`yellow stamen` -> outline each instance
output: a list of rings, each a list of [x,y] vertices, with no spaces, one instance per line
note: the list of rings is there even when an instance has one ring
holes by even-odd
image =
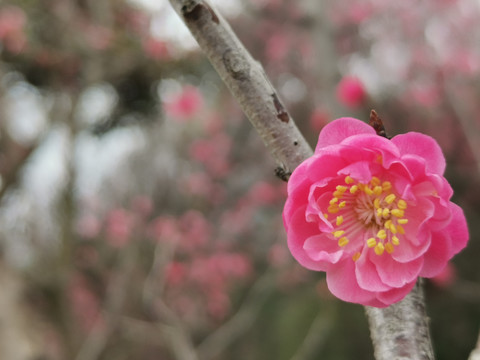
[[[392,222],[390,219],[388,220],[384,223],[384,227],[388,229],[392,223]]]
[[[382,187],[384,191],[385,189],[385,191],[391,189],[392,185],[391,182],[387,181],[386,181],[382,183]]]
[[[398,223],[403,225],[408,223],[408,219],[398,219],[397,221]]]
[[[392,211],[391,209],[391,214],[395,216],[395,217],[399,217],[400,218],[404,216],[404,210],[397,209],[393,209]]]
[[[340,207],[338,208],[344,208],[346,205],[346,201],[341,201],[343,202],[340,202],[338,206]]]
[[[397,204],[398,208],[404,210],[407,208],[407,204],[405,200],[401,199],[400,199]]]
[[[369,238],[367,241],[367,246],[370,248],[374,247],[374,245],[375,247],[377,243],[375,238]]]
[[[342,197],[344,193],[340,191],[335,191],[333,194],[334,197],[340,198]]]
[[[334,214],[340,211],[340,210],[337,204],[332,204],[334,205],[329,206],[327,210],[329,211],[327,212]]]
[[[379,238],[383,240],[385,240],[387,236],[386,231],[383,229],[382,229],[378,231],[377,236]]]
[[[330,214],[327,213],[322,214],[324,215],[325,219],[328,219],[328,215]]]
[[[405,234],[405,230],[404,229],[401,225],[397,225],[397,229],[400,234]]]
[[[353,185],[352,187],[351,185],[350,192],[351,194],[355,194],[358,190],[358,185]]]
[[[338,215],[340,216],[337,216],[336,221],[336,225],[339,226],[343,223],[344,219],[342,215]]]
[[[370,182],[373,185],[371,186],[376,186],[380,184],[381,182],[379,178],[375,176],[373,176]]]
[[[389,204],[392,204],[393,202],[396,198],[397,197],[393,194],[388,194],[390,195],[386,196],[384,200]]]
[[[374,203],[374,207],[377,209],[381,208],[380,207],[380,200],[379,198],[375,198]]]
[[[391,242],[392,240],[393,245],[394,245],[398,246],[399,244],[399,240],[397,236],[393,236]]]
[[[346,176],[345,179],[345,183],[348,184],[352,184],[354,181],[354,179],[349,176]]]
[[[382,187],[377,185],[378,186],[375,186],[373,190],[374,194],[378,196],[379,195],[381,195],[383,191]]]
[[[342,192],[342,193],[346,191],[347,189],[347,187],[342,185],[337,185],[336,188],[336,190]]]
[[[389,227],[388,227],[390,231],[392,234],[396,234],[397,233],[397,229],[395,225],[392,222]]]
[[[338,231],[334,231],[333,234],[335,238],[338,238],[342,236],[345,232],[346,231],[340,230],[336,230]]]
[[[373,195],[374,193],[372,189],[370,187],[366,186],[365,185],[364,192],[368,195]]]
[[[389,242],[385,244],[385,250],[388,251],[386,252],[390,254],[394,252],[394,248],[392,244],[392,243]]]
[[[388,217],[390,213],[390,209],[388,208],[383,208],[382,213],[382,215],[385,219],[386,218]]]
[[[333,197],[329,202],[330,205],[332,205],[338,202],[339,199],[337,197]]]
[[[360,252],[356,252],[352,257],[353,261],[356,261],[360,258],[361,254]]]
[[[342,247],[346,246],[349,242],[348,238],[344,236],[339,239],[338,244],[341,248]]]
[[[381,243],[377,243],[377,244],[374,249],[375,253],[378,255],[382,255],[385,249],[383,244]]]
[[[383,208],[382,210],[382,208],[378,208],[377,211],[377,217],[381,217],[382,215]]]

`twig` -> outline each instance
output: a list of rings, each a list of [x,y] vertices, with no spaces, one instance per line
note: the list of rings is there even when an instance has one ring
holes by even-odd
[[[277,162],[285,181],[296,166],[311,155],[312,151],[284,108],[261,66],[254,60],[235,35],[226,21],[211,4],[204,0],[169,0],[174,8],[190,30],[196,40],[234,96],[239,102],[243,110],[256,129]],[[414,359],[433,359],[424,302],[420,286],[416,286],[409,296],[400,302],[386,309],[367,309],[377,360]],[[387,348],[386,344],[402,344],[411,344],[412,348],[398,347]],[[404,357],[402,352],[397,351],[404,348],[409,357]]]
[[[256,281],[246,299],[240,308],[232,318],[220,327],[202,342],[198,347],[198,352],[201,359],[210,359],[214,358],[224,350],[236,339],[250,328],[254,322],[264,304],[275,287],[275,283],[274,279],[275,273],[273,270],[269,270]]]
[[[312,150],[296,126],[293,120],[284,107],[276,91],[268,79],[261,65],[253,59],[233,32],[224,18],[208,2],[201,0],[169,0],[187,26],[214,67],[239,103],[244,112],[258,132],[280,168],[278,172],[284,180],[288,180],[289,175],[303,160],[312,155]]]

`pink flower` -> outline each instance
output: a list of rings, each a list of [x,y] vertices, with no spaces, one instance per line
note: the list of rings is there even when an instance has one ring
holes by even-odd
[[[357,77],[345,76],[340,82],[337,87],[336,94],[338,101],[343,105],[350,108],[356,108],[363,104],[366,99],[366,92],[363,84]]]
[[[193,117],[196,113],[200,111],[203,106],[204,101],[201,92],[197,88],[193,86],[188,85],[183,88],[181,92],[172,98],[171,101],[164,103],[166,114],[180,121],[185,121]]]
[[[413,287],[418,277],[433,277],[441,273],[450,258],[466,246],[468,238],[468,231],[463,211],[450,201],[452,189],[444,177],[445,160],[440,148],[432,137],[413,132],[396,136],[390,140],[377,135],[371,126],[352,118],[341,118],[330,123],[321,131],[314,155],[301,164],[292,174],[288,184],[288,196],[283,215],[290,251],[300,264],[309,269],[326,272],[328,287],[333,294],[342,300],[377,307],[385,307],[402,299]]]

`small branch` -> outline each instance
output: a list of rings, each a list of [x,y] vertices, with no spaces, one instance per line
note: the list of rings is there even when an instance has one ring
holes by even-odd
[[[236,36],[224,18],[219,14],[215,8],[206,1],[200,0],[170,0],[174,8],[185,23],[216,70],[239,103],[244,112],[260,135],[281,170],[284,180],[287,180],[292,171],[305,159],[312,155],[312,150],[296,126],[293,120],[284,107],[276,91],[268,79],[261,65],[253,59]]]
[[[215,358],[224,350],[236,339],[247,331],[252,326],[264,304],[274,289],[275,279],[274,281],[275,271],[268,271],[258,279],[252,287],[246,299],[240,308],[232,318],[220,327],[203,341],[198,347],[198,352],[201,359],[210,359]]]
[[[384,309],[370,307],[366,307],[366,313],[369,322],[376,360],[433,360],[434,358],[428,327],[428,319],[425,311],[425,307],[421,281],[419,280],[413,290],[400,302],[392,305]]]
[[[267,78],[260,64],[254,60],[235,35],[226,21],[211,4],[204,0],[169,0],[180,17],[185,23],[214,67],[239,103],[279,165],[277,172],[284,180],[288,180],[289,174],[303,161],[312,155],[312,151],[283,106],[275,90]],[[434,359],[430,341],[423,297],[421,288],[418,284],[404,300],[385,309],[366,308],[377,360],[423,359],[427,360]]]

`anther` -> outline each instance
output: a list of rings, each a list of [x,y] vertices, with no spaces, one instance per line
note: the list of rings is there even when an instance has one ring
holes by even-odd
[[[380,184],[381,182],[379,178],[375,176],[373,176],[370,182],[373,185],[371,186],[376,186]]]
[[[383,244],[379,242],[375,247],[374,250],[377,255],[382,255],[385,249]]]
[[[379,198],[375,198],[374,203],[374,207],[377,209],[381,208],[380,207],[380,200]]]
[[[374,245],[375,247],[377,243],[375,238],[369,238],[367,241],[367,246],[370,248],[374,247]]]
[[[325,213],[323,214],[325,219],[328,219],[329,214],[327,213]]]
[[[375,186],[373,190],[374,194],[378,196],[379,195],[381,195],[383,191],[382,187],[377,185],[378,186]]]
[[[340,210],[337,204],[332,204],[334,205],[330,205],[327,210],[329,211],[327,212],[334,214],[339,212]]]
[[[344,220],[342,215],[338,215],[340,216],[337,216],[336,221],[336,225],[339,226],[343,223]]]
[[[379,238],[383,240],[385,240],[387,236],[386,231],[383,229],[382,229],[378,231],[377,236]]]
[[[387,181],[386,181],[382,183],[382,187],[384,191],[385,189],[385,191],[391,189],[392,185],[391,182]]]
[[[337,197],[333,197],[329,202],[330,205],[332,205],[338,202],[339,199]]]
[[[404,210],[407,208],[407,204],[405,200],[401,199],[397,202],[397,204],[398,208]]]
[[[344,230],[336,230],[338,231],[334,231],[333,234],[335,238],[338,238],[342,236],[345,232]]]
[[[350,192],[351,194],[355,194],[358,190],[358,185],[354,185],[350,187]]]
[[[399,240],[397,236],[393,236],[391,242],[392,240],[393,245],[394,245],[398,246],[399,244]]]
[[[372,189],[370,187],[366,186],[365,185],[364,192],[368,195],[373,195],[374,193]]]
[[[354,179],[349,176],[346,176],[345,179],[345,183],[348,184],[352,184],[354,181]]]
[[[383,208],[382,211],[382,215],[385,219],[386,218],[388,217],[390,213],[390,209],[388,208]]]
[[[400,234],[405,234],[405,230],[404,229],[401,225],[397,225],[397,229]]]
[[[341,248],[342,247],[346,246],[349,242],[348,238],[344,236],[339,239],[338,244]]]
[[[395,216],[395,217],[399,217],[400,218],[404,216],[404,210],[398,209],[393,209],[392,211],[391,209],[391,214]]]
[[[390,254],[394,252],[394,248],[392,244],[392,243],[389,242],[385,244],[385,250],[388,251],[386,252]]]
[[[389,204],[392,204],[393,202],[396,198],[397,197],[393,194],[388,194],[390,195],[386,196],[384,200]]]
[[[408,223],[408,219],[404,219],[406,218],[402,219],[398,219],[397,221],[398,223],[403,225]]]
[[[337,185],[336,188],[336,190],[342,192],[342,193],[346,191],[347,189],[347,187],[342,185]]]
[[[344,208],[346,205],[346,201],[341,201],[343,202],[340,202],[338,206],[340,207],[338,208]]]
[[[352,257],[352,260],[355,261],[356,261],[360,258],[361,254],[360,252],[356,252]]]

